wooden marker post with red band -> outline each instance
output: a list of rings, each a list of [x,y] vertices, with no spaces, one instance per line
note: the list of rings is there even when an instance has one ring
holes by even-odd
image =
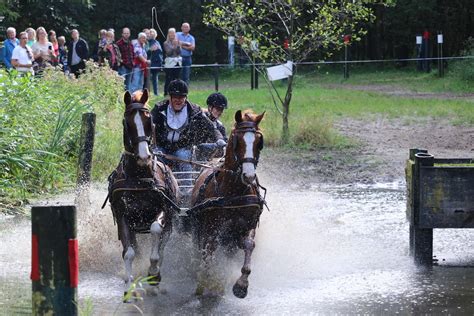
[[[77,292],[79,267],[78,262],[78,252],[76,208],[73,204],[65,206],[32,206],[32,265],[31,274],[33,295],[32,299],[33,315],[77,315]]]

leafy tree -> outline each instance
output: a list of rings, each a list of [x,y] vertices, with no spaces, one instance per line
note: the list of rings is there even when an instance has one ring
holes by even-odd
[[[40,26],[45,26],[46,30],[53,29],[59,33],[67,31],[73,28],[78,28],[81,23],[88,24],[88,13],[92,10],[93,6],[90,0],[73,0],[69,1],[59,0],[46,0],[42,1],[36,0],[9,0],[4,2],[0,2],[0,13],[5,8],[8,15],[6,19],[10,25],[14,25],[19,30],[23,30],[30,26],[36,28]]]
[[[270,1],[262,0],[246,1],[228,0],[212,2],[206,5],[203,21],[221,31],[226,35],[238,38],[245,53],[250,56],[254,64],[256,60],[275,63],[283,63],[287,61],[298,63],[303,61],[316,52],[322,52],[328,56],[343,46],[342,36],[346,34],[351,34],[353,40],[359,40],[366,32],[362,24],[374,21],[373,5],[391,5],[393,0],[338,1],[328,0],[274,0]],[[282,116],[283,123],[282,138],[282,143],[289,143],[289,128],[288,121],[293,88],[295,80],[296,67],[293,63],[293,75],[288,78],[285,95],[281,95],[275,86],[268,79],[265,72],[259,69],[266,80],[274,103]],[[258,50],[254,50],[255,46],[252,42],[258,44]]]

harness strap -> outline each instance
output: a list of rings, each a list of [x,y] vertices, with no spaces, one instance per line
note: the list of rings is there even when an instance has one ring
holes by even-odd
[[[255,158],[244,158],[239,161],[242,163],[253,163],[255,166],[258,162],[259,161]]]
[[[246,196],[228,197],[220,197],[206,200],[199,204],[194,206],[186,211],[186,214],[190,216],[195,216],[199,212],[203,210],[216,208],[225,209],[236,209],[241,208],[256,207],[261,211],[263,207],[264,202],[259,196],[255,195],[244,195]]]
[[[153,153],[156,155],[165,158],[165,159],[174,161],[187,163],[201,167],[211,169],[218,171],[222,171],[232,173],[234,173],[234,171],[220,167],[209,166],[209,165],[198,163],[191,160],[182,159],[172,155],[166,154],[159,152],[161,153]]]

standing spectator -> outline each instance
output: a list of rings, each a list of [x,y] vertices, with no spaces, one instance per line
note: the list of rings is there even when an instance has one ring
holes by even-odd
[[[119,48],[114,41],[114,32],[108,30],[106,36],[106,41],[104,45],[99,46],[98,54],[98,58],[99,64],[103,65],[106,59],[111,69],[117,71],[122,62],[121,54]]]
[[[40,72],[46,68],[47,66],[51,66],[52,59],[55,58],[52,44],[47,37],[47,33],[44,27],[39,27],[36,31],[37,37],[37,41],[32,45],[32,49],[35,61],[38,65],[38,71]]]
[[[88,45],[86,41],[80,37],[79,31],[77,29],[73,29],[71,32],[72,41],[67,45],[68,53],[68,57],[67,62],[71,73],[78,77],[81,71],[85,69],[85,61],[88,57],[89,51]]]
[[[3,60],[7,69],[8,70],[13,68],[11,67],[13,67],[11,63],[12,53],[14,49],[19,43],[18,39],[16,37],[16,29],[12,27],[9,27],[6,32],[7,38],[4,43],[3,56]]]
[[[54,55],[53,53],[52,63],[55,67],[56,66],[58,65],[59,47],[58,41],[56,36],[56,32],[54,30],[50,30],[49,33],[49,39],[52,44]]]
[[[27,44],[30,48],[36,41],[36,32],[33,28],[29,27],[26,29],[27,35],[28,33],[28,39]]]
[[[62,70],[67,71],[68,67],[67,66],[67,52],[66,41],[64,36],[59,36],[58,39],[58,61],[60,66],[62,66]]]
[[[156,39],[157,33],[155,29],[150,29],[150,37],[148,41],[149,47],[149,51],[148,55],[151,62],[151,71],[150,71],[153,89],[154,95],[157,96],[159,91],[158,88],[158,75],[160,70],[161,69],[157,68],[162,66],[162,48],[160,44]]]
[[[147,38],[145,33],[142,32],[138,34],[138,38],[131,43],[133,43],[134,51],[133,68],[133,72],[131,82],[131,92],[134,92],[143,88],[144,80],[144,74],[146,69],[150,62],[147,58],[147,54],[145,49],[146,41],[147,43]]]
[[[121,55],[122,59],[122,63],[118,70],[119,75],[124,77],[125,84],[125,88],[128,92],[130,90],[130,86],[132,74],[133,67],[134,51],[133,46],[130,40],[130,29],[125,27],[122,31],[122,38],[116,43],[120,50]]]
[[[146,51],[148,52],[149,50],[149,45],[148,41],[150,38],[150,29],[146,28],[145,28],[141,31],[146,34],[147,42],[145,46]]]
[[[190,33],[190,27],[189,23],[183,23],[181,27],[182,32],[177,33],[178,40],[180,41],[181,50],[182,64],[182,80],[186,82],[189,86],[191,68],[192,62],[192,55],[195,48],[195,41],[194,37]]]
[[[168,86],[172,80],[179,79],[180,73],[181,59],[179,41],[176,36],[176,31],[173,27],[168,30],[167,38],[164,44],[164,49],[166,57],[165,60],[165,75],[164,96],[168,95]]]
[[[16,69],[19,73],[24,74],[29,73],[34,74],[33,69],[33,53],[30,47],[27,46],[28,36],[26,32],[21,32],[19,35],[20,40],[18,45],[14,48],[12,54],[11,63]]]
[[[93,48],[92,52],[91,57],[95,62],[98,62],[99,57],[98,56],[99,47],[102,46],[104,46],[106,42],[106,36],[107,30],[105,29],[101,29],[98,33],[98,40],[96,44]]]

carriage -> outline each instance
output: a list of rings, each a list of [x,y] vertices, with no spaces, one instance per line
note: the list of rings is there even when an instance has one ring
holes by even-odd
[[[218,246],[225,246],[229,252],[235,252],[239,248],[243,249],[245,254],[244,264],[241,270],[242,274],[233,287],[234,295],[241,298],[247,296],[248,278],[250,271],[250,258],[255,245],[255,232],[265,201],[256,173],[260,152],[263,147],[263,135],[258,126],[264,115],[256,115],[250,112],[237,111],[235,115],[235,125],[233,129],[223,157],[217,165],[212,166],[198,162],[195,148],[193,161],[185,161],[195,166],[193,171],[178,172],[171,169],[165,161],[180,160],[179,158],[150,151],[156,144],[154,128],[147,104],[149,91],[145,90],[141,93],[132,95],[126,91],[124,98],[125,105],[123,138],[124,142],[124,151],[121,161],[109,180],[109,194],[111,209],[118,226],[118,234],[123,247],[122,255],[125,263],[126,279],[126,289],[133,283],[132,267],[137,243],[136,234],[149,232],[152,236],[152,243],[148,273],[151,281],[158,286],[161,280],[161,267],[163,260],[164,248],[171,235],[173,224],[177,223],[180,232],[190,232],[201,256],[201,264],[198,273],[198,285],[196,291],[198,295],[206,294],[209,289],[206,281],[210,267],[215,264],[213,255]]]

